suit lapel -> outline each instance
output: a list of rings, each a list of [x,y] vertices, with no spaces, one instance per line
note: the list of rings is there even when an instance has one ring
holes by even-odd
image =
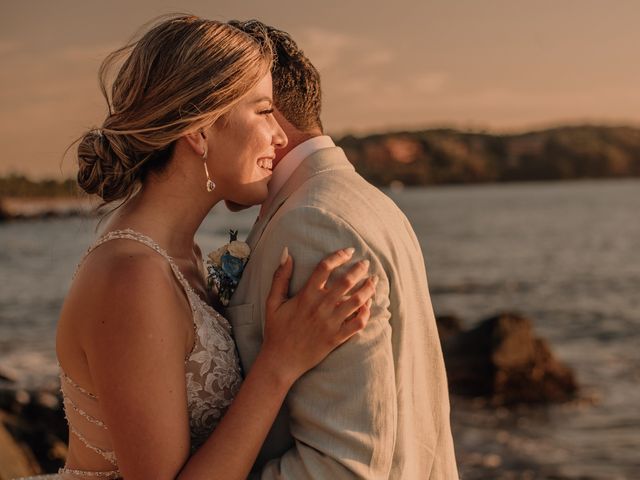
[[[264,213],[255,224],[251,230],[247,238],[247,242],[253,252],[259,242],[266,227],[271,219],[288,198],[308,180],[318,174],[330,171],[347,169],[354,170],[354,168],[345,155],[343,150],[337,146],[329,148],[318,150],[301,162],[300,166],[294,171],[271,203],[266,209]]]

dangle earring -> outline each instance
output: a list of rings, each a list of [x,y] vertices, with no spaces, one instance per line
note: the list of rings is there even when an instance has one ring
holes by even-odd
[[[202,157],[204,161],[204,167],[207,180],[206,183],[206,188],[207,192],[211,192],[215,189],[216,185],[215,184],[211,179],[209,174],[207,165],[206,160],[207,156],[207,152],[208,151],[204,150]]]

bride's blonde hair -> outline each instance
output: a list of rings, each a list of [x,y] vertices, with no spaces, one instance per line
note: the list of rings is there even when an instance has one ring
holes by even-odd
[[[270,43],[251,36],[225,23],[187,15],[165,17],[140,38],[113,52],[103,62],[99,71],[100,87],[107,102],[109,113],[102,126],[87,131],[79,138],[78,153],[78,184],[85,192],[98,195],[106,202],[128,199],[134,194],[148,173],[162,170],[171,158],[176,140],[186,133],[210,126],[226,114],[270,71],[273,58]],[[110,72],[122,61],[108,93],[108,79]]]

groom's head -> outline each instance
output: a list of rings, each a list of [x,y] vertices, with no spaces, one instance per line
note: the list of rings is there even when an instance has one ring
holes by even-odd
[[[275,58],[272,69],[274,102],[277,109],[275,113],[277,119],[287,135],[289,142],[286,148],[276,151],[277,158],[276,163],[289,151],[304,140],[324,133],[320,117],[321,109],[321,90],[319,73],[288,33],[264,24],[257,20],[241,21],[231,20],[229,24],[251,35],[259,41],[264,40],[264,32],[272,44]]]

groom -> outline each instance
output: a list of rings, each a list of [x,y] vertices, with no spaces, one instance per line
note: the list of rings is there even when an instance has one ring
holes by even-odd
[[[253,253],[227,311],[246,373],[252,366],[261,345],[265,302],[283,247],[287,245],[295,263],[290,294],[296,294],[321,258],[338,249],[351,246],[357,248],[353,260],[369,259],[371,273],[380,277],[367,328],[330,354],[321,364],[300,378],[291,390],[256,463],[255,472],[260,479],[399,479],[412,480],[435,479],[452,480],[458,478],[449,419],[449,402],[445,370],[429,294],[421,248],[407,219],[392,201],[358,175],[343,153],[323,131],[320,119],[321,99],[319,74],[288,34],[255,21],[230,23],[259,39],[266,28],[276,54],[273,73],[275,116],[289,138],[288,146],[278,153],[268,197],[247,240]]]

